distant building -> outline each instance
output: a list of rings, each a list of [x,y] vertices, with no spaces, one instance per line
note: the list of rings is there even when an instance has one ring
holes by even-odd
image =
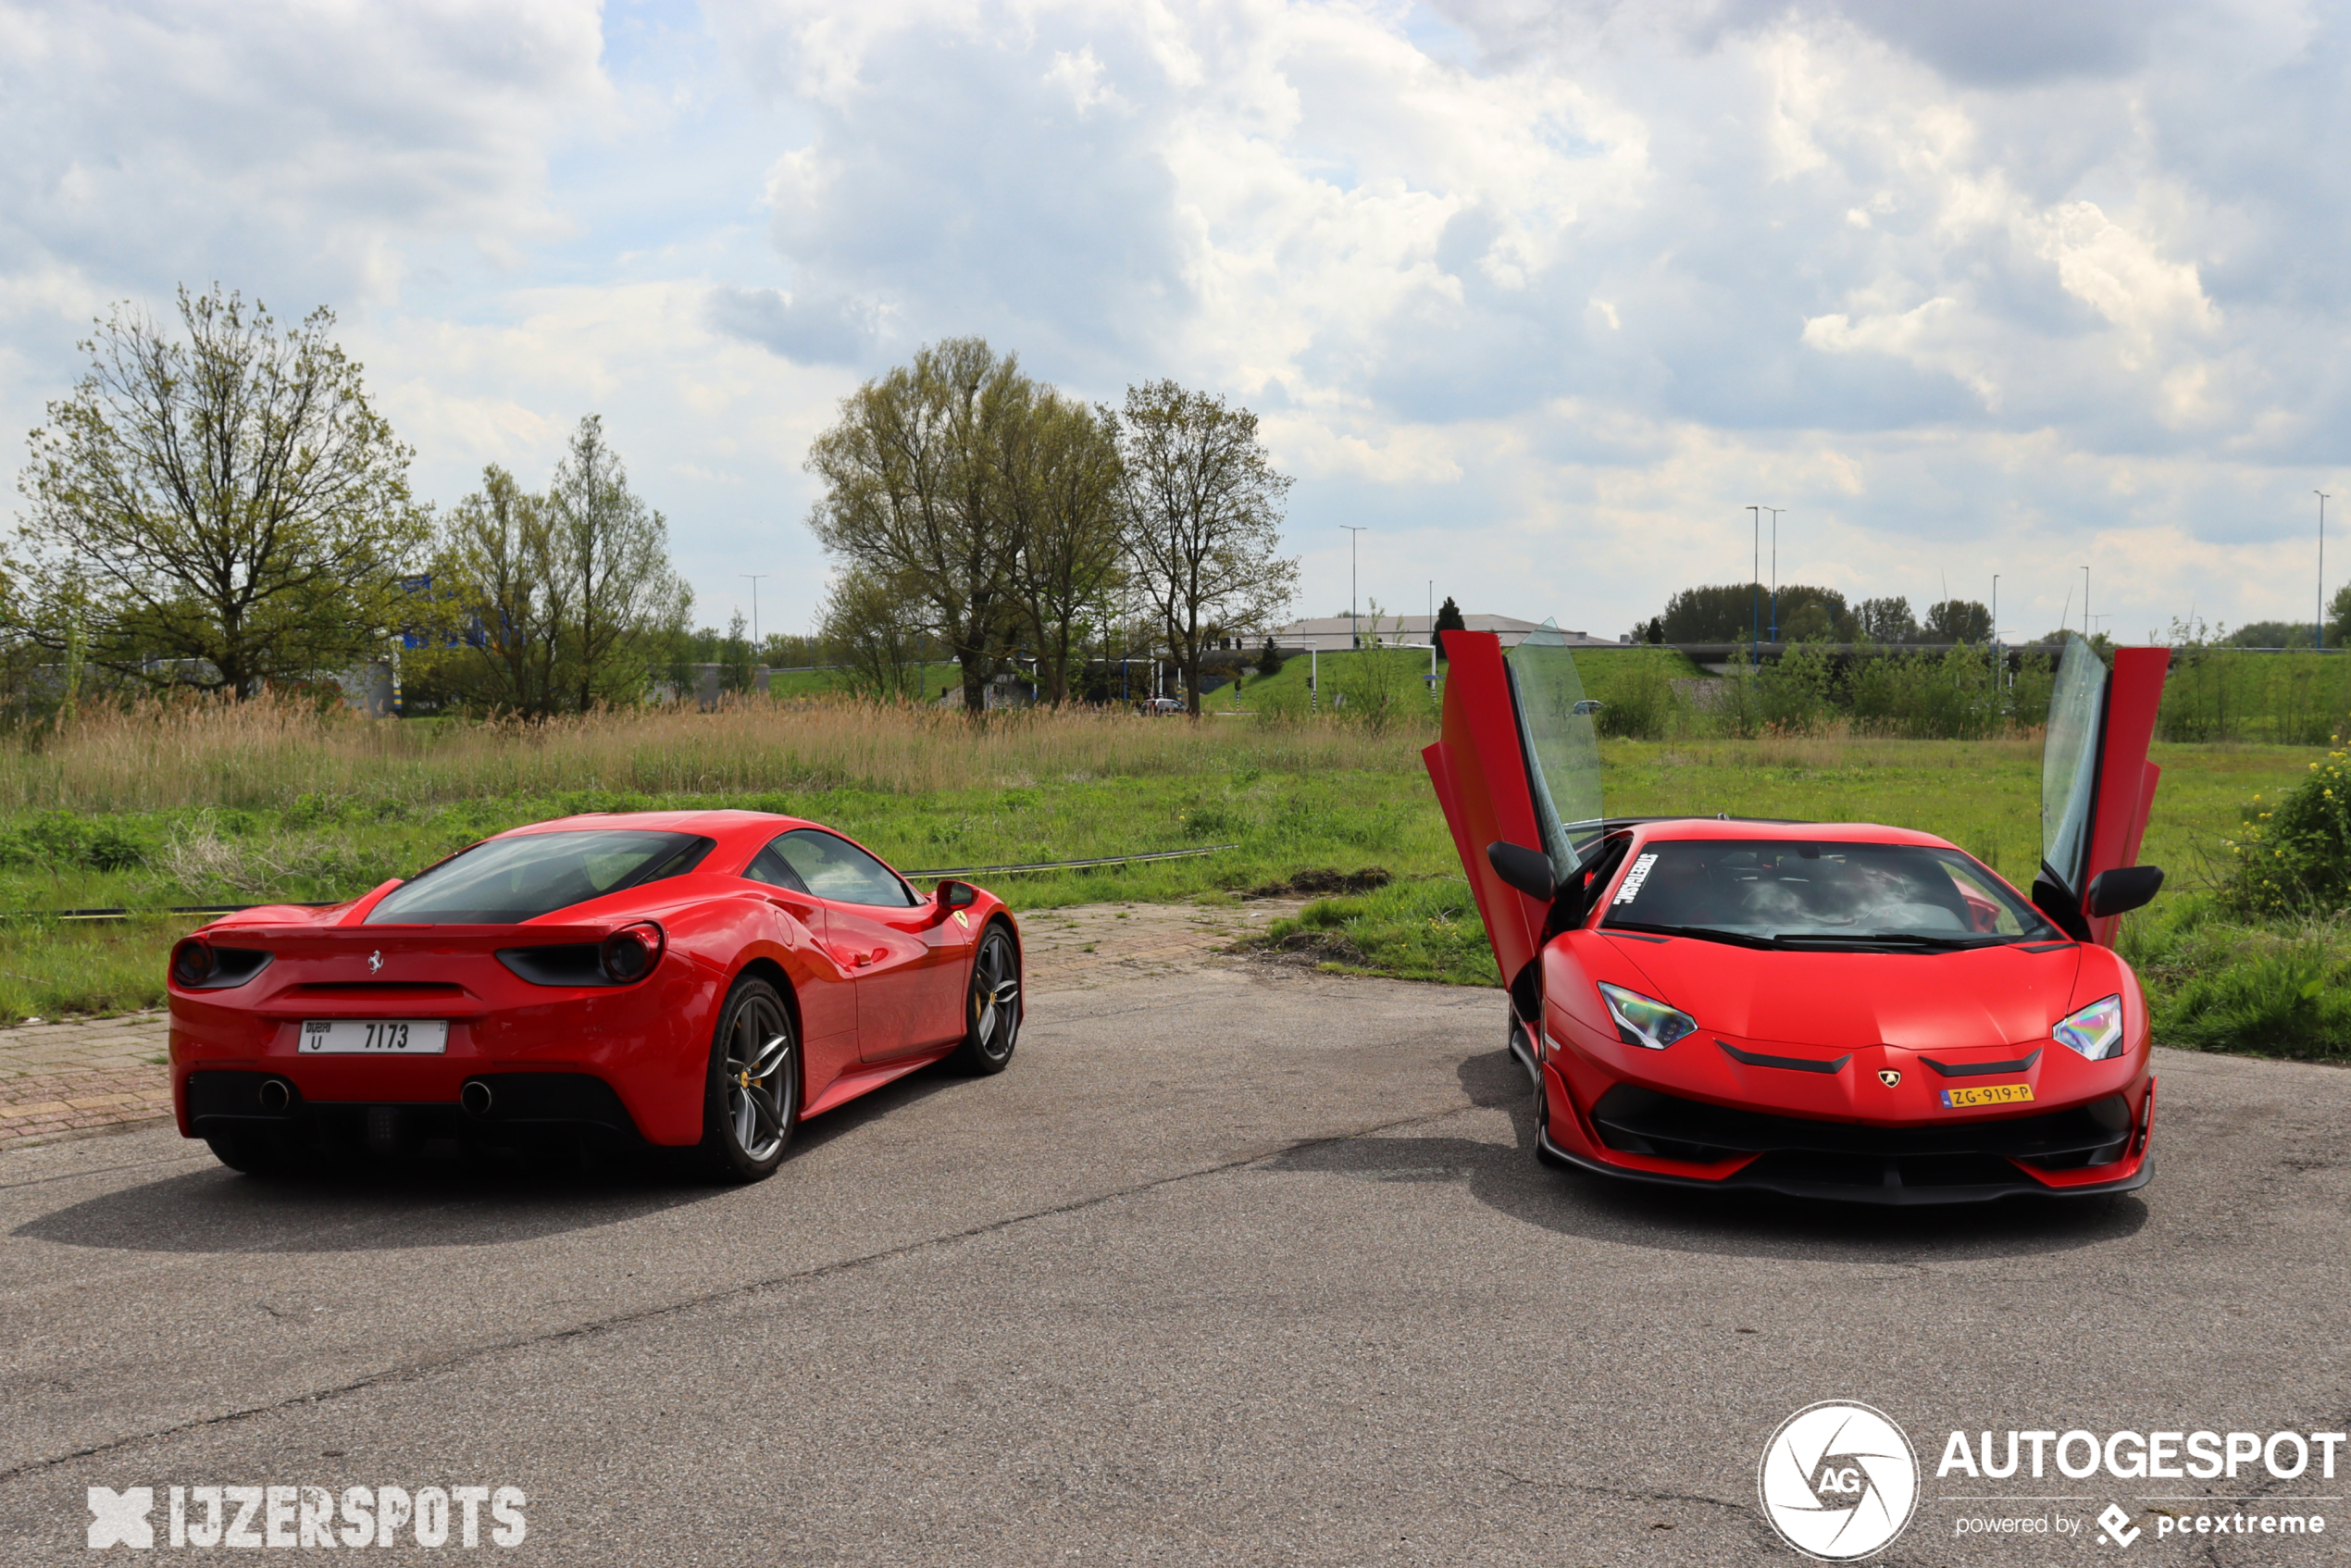
[[[1276,628],[1272,635],[1276,646],[1286,653],[1348,650],[1351,634],[1359,632],[1368,646],[1375,628],[1367,613],[1357,619],[1351,628],[1350,616],[1309,617]],[[1375,630],[1384,646],[1429,646],[1432,619],[1428,615],[1382,616]],[[1503,616],[1464,614],[1465,630],[1496,633],[1504,648],[1513,647],[1543,624]],[[1561,629],[1560,634],[1570,647],[1619,647],[1623,640],[1595,637],[1580,631]]]

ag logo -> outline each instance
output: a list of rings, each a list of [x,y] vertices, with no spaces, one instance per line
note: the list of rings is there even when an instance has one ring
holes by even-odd
[[[1797,1412],[1782,1425],[1768,1443],[1759,1472],[1759,1490],[1765,1515],[1784,1539],[1804,1555],[1831,1562],[1868,1557],[1891,1542],[1907,1526],[1917,1500],[1919,1477],[1915,1455],[1903,1432],[1886,1416],[1868,1405],[1824,1400]]]
[[[1902,1073],[1897,1069],[1880,1069],[1876,1075],[1884,1086],[1891,1089],[1898,1086],[1902,1078]]]

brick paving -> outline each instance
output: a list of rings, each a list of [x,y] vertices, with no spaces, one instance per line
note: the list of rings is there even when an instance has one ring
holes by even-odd
[[[0,1030],[0,1151],[126,1128],[169,1117],[167,1019],[157,1011],[108,1019],[29,1024]],[[1236,938],[1303,906],[1304,900],[1279,899],[1225,905],[1094,904],[1036,912],[1022,918],[1028,989],[1034,993],[1083,989],[1141,975],[1176,976],[1232,960],[1219,957]]]
[[[166,1016],[159,1011],[99,1020],[28,1024],[0,1030],[0,1151],[155,1121],[170,1114],[168,1075],[163,1062],[168,1047]]]

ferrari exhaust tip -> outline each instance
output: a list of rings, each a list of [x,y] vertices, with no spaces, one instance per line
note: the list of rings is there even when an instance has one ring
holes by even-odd
[[[261,1085],[258,1091],[259,1105],[264,1112],[272,1114],[280,1114],[287,1111],[292,1101],[291,1087],[282,1079],[269,1078]]]
[[[470,1079],[463,1084],[460,1090],[460,1105],[466,1114],[478,1117],[487,1115],[492,1107],[493,1096],[491,1085],[479,1079]]]

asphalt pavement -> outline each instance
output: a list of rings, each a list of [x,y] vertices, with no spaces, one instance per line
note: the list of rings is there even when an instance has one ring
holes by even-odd
[[[1628,1188],[1536,1164],[1524,1076],[1503,1052],[1497,995],[1225,962],[1039,995],[1012,1070],[979,1081],[927,1072],[812,1124],[775,1179],[726,1190],[630,1166],[567,1176],[436,1164],[293,1182],[236,1176],[166,1128],[0,1153],[0,1565],[172,1559],[167,1488],[220,1487],[283,1487],[275,1529],[297,1540],[299,1500],[516,1487],[524,1538],[501,1549],[481,1498],[479,1547],[416,1548],[414,1521],[367,1559],[615,1564],[1796,1563],[1757,1503],[1758,1462],[1781,1422],[1815,1400],[1865,1400],[1905,1430],[1923,1469],[1921,1501],[1884,1562],[2323,1562],[2351,1549],[2351,1478],[1989,1481],[1935,1475],[1951,1430],[2341,1432],[2351,1426],[2345,1197],[2351,1073],[2163,1052],[2155,1182],[2133,1196],[1944,1212],[1852,1210]],[[92,1488],[152,1488],[154,1549],[91,1550]],[[2325,1516],[2321,1536],[2158,1535],[2164,1523],[2216,1511]],[[1958,1535],[1962,1519],[2041,1518],[2049,1535]],[[2108,1503],[2131,1516],[2127,1549],[2095,1537]]]

